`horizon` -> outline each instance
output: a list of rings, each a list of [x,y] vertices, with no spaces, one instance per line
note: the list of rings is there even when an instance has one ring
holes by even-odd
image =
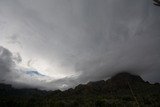
[[[128,83],[130,80],[131,84],[133,82],[148,83],[151,85],[154,85],[158,83],[160,86],[160,83],[159,82],[151,83],[148,81],[143,80],[144,79],[140,76],[135,74],[128,73],[126,70],[125,72],[123,71],[121,72],[120,72],[107,79],[103,80],[93,81],[89,81],[85,83],[79,84],[76,86],[70,88],[64,89],[49,90],[37,88],[35,87],[28,87],[30,86],[26,87],[27,86],[21,87],[16,87],[11,84],[8,84],[0,83],[0,85],[5,85],[3,86],[2,87],[2,88],[7,85],[8,86],[8,85],[12,87],[7,87],[10,88],[12,88],[18,90],[25,90],[23,89],[29,90],[33,90],[42,91],[51,92],[58,91],[65,92],[72,89],[74,90],[75,89],[79,86],[82,85],[87,87],[88,84],[92,84],[97,83],[104,81],[106,84],[108,80],[109,81],[112,81],[113,83],[116,82],[117,78],[119,82],[120,81],[126,81],[126,78]],[[133,78],[134,76],[134,80],[132,80]],[[129,77],[131,76],[132,78]],[[124,76],[125,74],[125,78]],[[142,82],[141,80],[142,79]]]

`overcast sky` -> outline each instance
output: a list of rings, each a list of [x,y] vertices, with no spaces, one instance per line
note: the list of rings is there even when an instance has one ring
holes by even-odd
[[[89,81],[95,81],[108,78],[118,72],[125,71],[140,75],[146,80],[152,82],[160,82],[160,11],[160,7],[154,6],[152,0],[0,0],[0,82],[10,83],[17,87],[36,87],[36,88],[52,90],[57,89],[65,89],[76,86],[80,83],[85,83]]]

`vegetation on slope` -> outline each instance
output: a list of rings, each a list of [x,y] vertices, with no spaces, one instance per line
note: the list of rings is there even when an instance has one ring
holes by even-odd
[[[160,85],[159,83],[153,84],[148,83],[150,82],[145,82],[140,76],[132,75],[128,73],[123,72],[123,73],[118,74],[106,81],[89,82],[88,84],[81,84],[76,87],[73,89],[69,89],[65,91],[55,90],[57,91],[42,91],[35,89],[15,89],[10,86],[11,85],[0,84],[0,107],[125,107],[160,107]]]

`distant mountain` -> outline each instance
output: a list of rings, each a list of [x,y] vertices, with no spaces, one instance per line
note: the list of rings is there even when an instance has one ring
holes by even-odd
[[[110,91],[114,90],[116,91],[118,89],[124,89],[129,87],[129,84],[131,84],[135,86],[136,85],[141,84],[145,84],[144,80],[139,76],[135,75],[132,75],[126,72],[121,72],[123,73],[120,73],[114,76],[110,79],[106,81],[103,80],[95,82],[90,82],[86,84],[81,85],[83,84],[81,84],[75,87],[74,91],[76,92],[77,91],[82,94],[82,93],[86,93],[87,92],[88,94],[92,94],[93,91],[93,94],[106,94]]]
[[[81,84],[77,86],[73,89],[72,88],[64,91],[57,90],[55,91],[42,91],[35,89],[16,89],[12,87],[11,86],[11,85],[0,84],[0,107],[125,107],[156,107],[160,107],[160,85],[159,83],[153,84],[148,83],[150,82],[145,82],[141,77],[137,75],[133,75],[126,72],[122,72],[122,73],[117,74],[108,80],[106,81],[103,80],[94,82],[90,82],[86,84]]]

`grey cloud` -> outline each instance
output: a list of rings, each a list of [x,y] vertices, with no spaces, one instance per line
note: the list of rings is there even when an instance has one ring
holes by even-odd
[[[16,75],[12,74],[12,70],[13,71],[15,66],[15,62],[13,61],[13,57],[11,52],[8,50],[0,46],[0,81],[3,82],[1,81],[5,82],[9,80],[12,80],[12,76],[13,77]]]
[[[6,37],[7,41],[9,44],[13,44],[14,45],[15,44],[21,47],[22,49],[22,44],[19,39],[19,36],[15,34],[12,35],[8,37]]]
[[[10,0],[6,1],[2,0],[3,9],[2,10],[11,17],[7,20],[16,20],[13,23],[19,27],[19,30],[15,32],[22,37],[18,40],[23,44],[23,52],[34,57],[38,56],[38,57],[46,60],[49,64],[54,65],[54,62],[60,65],[64,70],[63,72],[57,70],[57,72],[65,74],[70,74],[69,69],[67,72],[66,68],[73,68],[75,73],[81,74],[76,78],[72,77],[68,77],[48,83],[42,86],[50,88],[48,84],[53,84],[52,88],[56,86],[60,88],[63,84],[66,87],[71,87],[80,83],[84,83],[88,81],[95,80],[105,79],[120,71],[129,71],[143,76],[145,80],[159,82],[158,75],[160,71],[159,63],[160,65],[160,29],[159,31],[160,23],[160,8],[158,8],[153,5],[151,0],[136,0],[132,1],[124,0],[44,0],[15,0],[14,2]],[[31,85],[40,84],[36,87],[40,86],[41,82],[36,82]],[[27,62],[29,67],[33,59]],[[9,6],[8,8],[4,6]]]
[[[17,63],[20,63],[22,60],[20,54],[15,54],[18,56],[14,56],[13,53],[12,53],[7,49],[1,46],[0,47],[0,83],[3,83],[12,84],[14,87],[19,88],[27,87],[44,89],[49,90],[54,89],[52,90],[56,89],[60,89],[58,88],[62,89],[63,88],[61,84],[63,82],[55,82],[54,84],[51,82],[47,83],[46,81],[42,80],[38,80],[34,79],[37,77],[38,78],[43,76],[43,78],[48,78],[43,75],[41,74],[36,75],[38,76],[30,76],[31,75],[25,74],[29,72],[33,73],[31,72],[33,71],[27,71],[27,68],[26,71],[23,69],[22,70],[24,71],[22,71],[19,69],[17,69]],[[59,81],[61,80],[57,80],[55,81]],[[51,77],[47,77],[49,78]],[[41,76],[39,76],[38,75],[39,75]]]

